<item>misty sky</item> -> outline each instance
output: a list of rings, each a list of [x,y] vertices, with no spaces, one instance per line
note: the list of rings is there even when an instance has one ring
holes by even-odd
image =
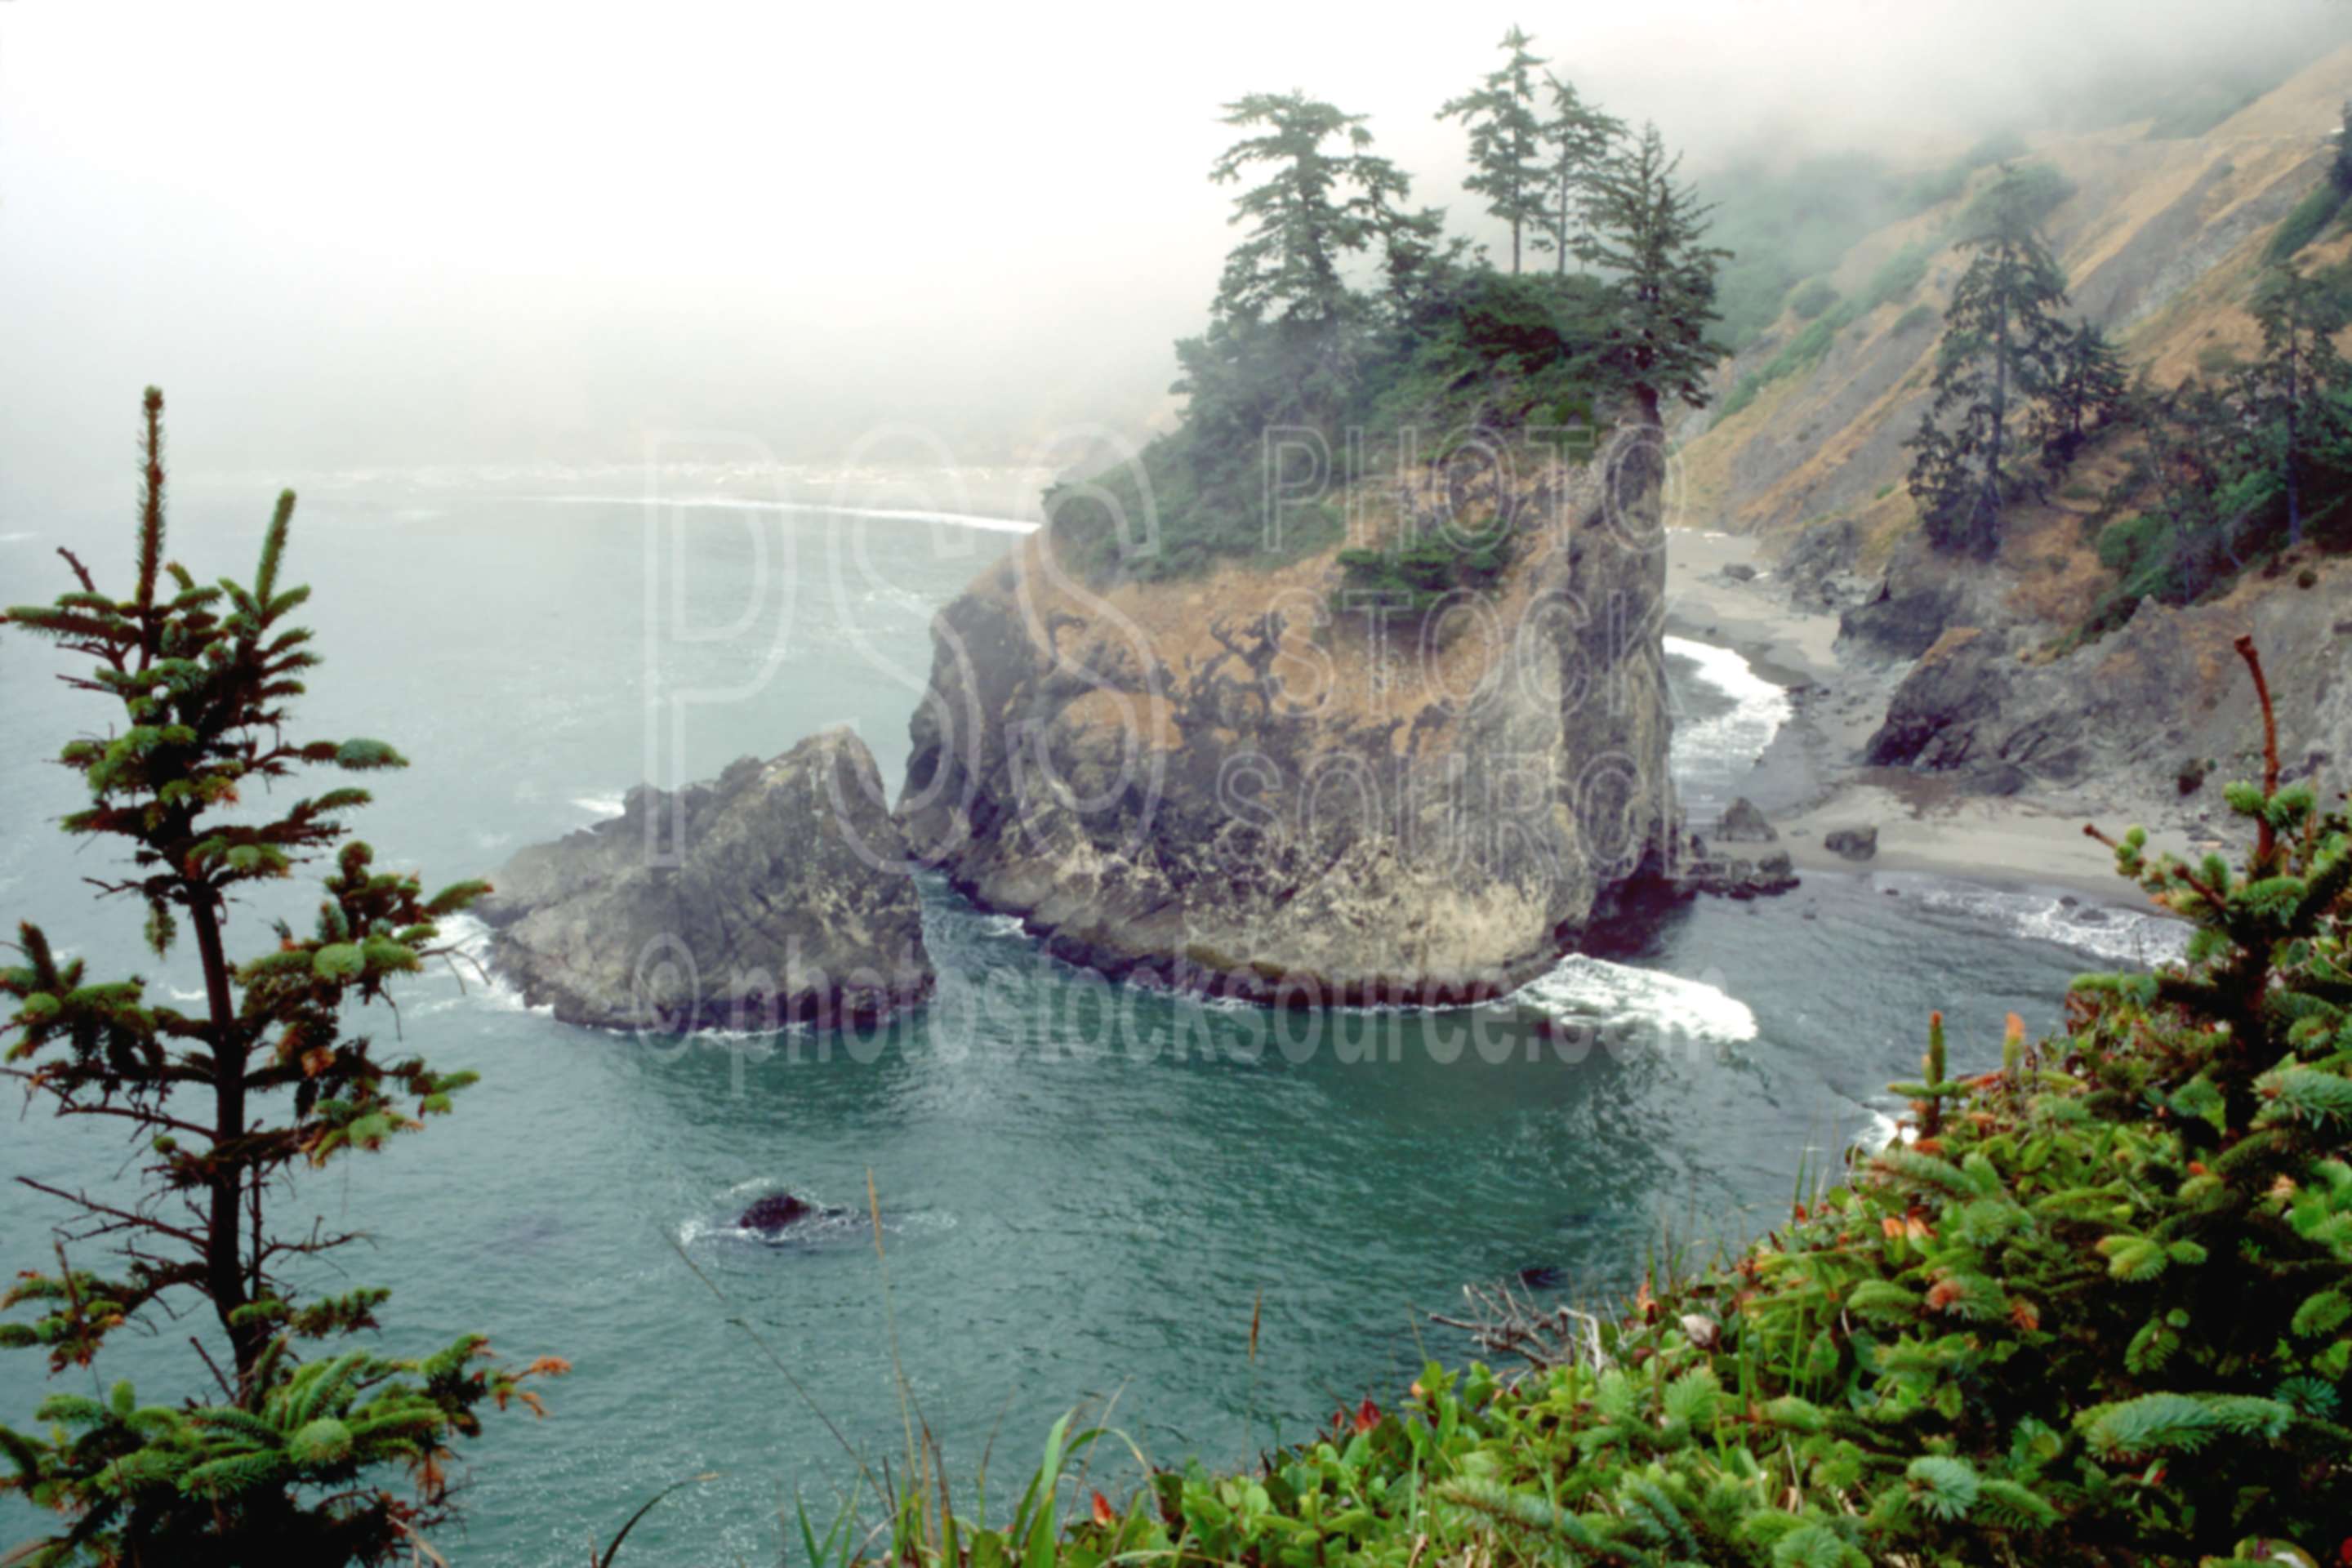
[[[1079,6],[280,6],[0,0],[0,500],[121,474],[139,387],[166,386],[180,460],[207,468],[635,458],[648,429],[731,429],[819,461],[879,419],[924,423],[978,462],[1078,418],[1132,425],[1160,405],[1173,336],[1197,329],[1230,233],[1205,168],[1227,138],[1216,105],[1245,90],[1300,87],[1370,114],[1381,148],[1417,175],[1417,195],[1476,225],[1457,190],[1461,134],[1431,112],[1489,68],[1496,38],[1516,19],[1583,89],[1626,119],[1655,118],[1697,169],[1741,153],[1858,145],[1937,155],[1990,125],[2041,118],[2081,85],[2154,69],[2315,56],[2344,39],[2343,5],[2314,0],[2229,5],[1986,0],[1474,7]]]

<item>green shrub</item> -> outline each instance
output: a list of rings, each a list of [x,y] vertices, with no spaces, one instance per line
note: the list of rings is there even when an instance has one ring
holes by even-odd
[[[1815,279],[1800,287],[1790,299],[1788,310],[1800,321],[1810,321],[1821,316],[1839,300],[1839,291],[1826,279]]]
[[[1931,308],[1924,303],[1908,308],[1895,321],[1891,330],[1896,335],[1906,335],[1928,328],[1937,321],[1937,313]]]
[[[1924,279],[1933,251],[1924,244],[1906,247],[1879,266],[1855,299],[1855,314],[1864,314],[1885,304],[1894,303],[1908,296]]]
[[[2280,222],[2265,249],[2264,260],[2273,265],[2288,260],[2317,238],[2323,229],[2334,219],[2346,202],[2346,194],[2330,180],[2324,179]]]
[[[1508,553],[1501,538],[1456,541],[1442,533],[1394,550],[1348,549],[1339,552],[1343,584],[1334,596],[1334,610],[1344,616],[1376,607],[1409,615],[1426,613],[1456,591],[1489,586],[1507,565]]]
[[[2195,924],[2187,961],[2153,973],[2084,975],[2070,995],[2066,1032],[2030,1046],[2017,1019],[1987,1071],[1956,1077],[1936,1017],[1919,1079],[1893,1087],[1913,1102],[1910,1133],[1794,1205],[1790,1223],[1725,1266],[1680,1281],[1654,1275],[1621,1310],[1517,1323],[1536,1371],[1521,1381],[1428,1365],[1402,1410],[1341,1409],[1325,1435],[1278,1451],[1251,1473],[1160,1472],[1122,1510],[1102,1500],[1057,1543],[1026,1500],[1009,1531],[966,1520],[943,1531],[917,1488],[895,1522],[894,1559],[939,1564],[933,1540],[961,1541],[974,1563],[1163,1560],[1314,1564],[1504,1562],[1781,1564],[2332,1562],[2352,1509],[2352,828],[2273,770],[2226,793],[2255,837],[2242,868],[2150,859],[2138,829],[2114,845],[2118,870]],[[1066,1447],[1064,1424],[1028,1498],[1050,1497]]]
[[[2047,163],[2028,163],[2007,170],[1972,199],[1955,223],[1951,238],[1959,243],[1989,234],[2000,225],[2005,208],[2025,227],[2037,227],[2074,193],[2075,186],[2058,169]]]

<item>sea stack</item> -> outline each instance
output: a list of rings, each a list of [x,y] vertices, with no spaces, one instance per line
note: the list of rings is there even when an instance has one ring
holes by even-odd
[[[885,805],[885,789],[869,752],[850,730],[839,727],[810,737],[771,762],[741,757],[715,780],[668,793],[643,785],[630,792],[621,816],[520,852],[493,877],[496,892],[478,909],[494,929],[490,962],[534,1004],[551,1004],[558,1019],[587,1026],[674,1032],[712,1027],[761,1031],[793,1023],[866,1025],[925,999],[934,983],[906,841]]]
[[[1621,439],[1590,461],[1470,484],[1431,465],[1346,501],[1364,516],[1321,550],[1151,577],[1101,569],[1099,549],[1055,522],[974,582],[934,620],[934,659],[898,810],[912,847],[979,905],[1019,915],[1058,955],[1118,976],[1280,1005],[1461,1000],[1506,991],[1547,967],[1637,889],[1665,886],[1680,839],[1667,763],[1669,728],[1661,639],[1664,564],[1654,465]],[[1352,613],[1347,549],[1384,530],[1443,528],[1507,539],[1499,569],[1473,604],[1381,618]]]

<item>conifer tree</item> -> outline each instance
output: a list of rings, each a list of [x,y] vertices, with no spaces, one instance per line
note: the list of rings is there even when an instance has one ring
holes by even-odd
[[[1696,408],[1706,404],[1705,377],[1727,350],[1711,339],[1717,265],[1729,252],[1704,244],[1710,211],[1675,178],[1680,160],[1668,155],[1654,123],[1633,147],[1592,175],[1592,234],[1586,255],[1612,274],[1614,310],[1602,361],[1636,400],[1645,423],[1659,426],[1664,401],[1675,397]]]
[[[1580,249],[1581,223],[1593,177],[1607,161],[1615,140],[1624,132],[1624,123],[1585,102],[1570,82],[1547,72],[1550,112],[1540,129],[1549,161],[1547,202],[1543,229],[1533,241],[1536,248],[1554,255],[1556,274],[1564,274],[1570,254]]]
[[[1989,556],[1997,549],[2008,487],[2004,468],[2013,444],[2015,414],[2045,396],[2056,376],[2059,349],[2067,332],[2057,313],[2065,302],[2064,279],[2021,204],[2026,194],[2016,175],[2006,173],[1990,203],[1990,219],[1982,234],[1965,242],[1975,253],[1947,310],[1933,384],[1933,400],[1909,444],[1916,454],[1908,482],[1930,541],[1942,548]]]
[[[1531,39],[1515,25],[1498,45],[1507,54],[1503,64],[1486,77],[1479,89],[1447,101],[1435,117],[1460,120],[1468,132],[1474,173],[1464,180],[1465,188],[1487,198],[1486,212],[1508,226],[1511,236],[1511,272],[1521,271],[1524,230],[1538,229],[1548,220],[1548,170],[1543,161],[1544,125],[1537,108],[1536,74],[1544,62],[1527,49]]]
[[[2352,380],[2333,340],[2347,325],[2347,312],[2336,289],[2289,264],[2275,270],[2258,290],[2252,310],[2263,333],[2263,355],[2241,377],[2241,398],[2258,432],[2262,456],[2284,494],[2290,544],[2302,542],[2304,526],[2303,480],[2318,454],[2338,452],[2346,437],[2345,423],[2337,398]]]
[[[1213,182],[1234,184],[1260,164],[1271,167],[1265,180],[1236,196],[1231,223],[1248,226],[1244,237],[1227,256],[1207,335],[1179,346],[1182,382],[1199,413],[1211,410],[1254,450],[1260,432],[1270,424],[1320,420],[1351,386],[1364,333],[1366,303],[1349,289],[1342,268],[1352,258],[1383,247],[1393,298],[1408,298],[1431,279],[1440,252],[1435,215],[1404,210],[1411,182],[1391,162],[1374,153],[1362,117],[1295,93],[1252,95],[1226,105],[1225,123],[1255,131],[1226,150],[1212,166]]]
[[[521,1380],[562,1365],[542,1361],[519,1375],[485,1363],[487,1341],[472,1333],[421,1359],[303,1348],[373,1328],[387,1290],[364,1286],[304,1300],[286,1269],[339,1248],[352,1237],[269,1223],[291,1177],[417,1130],[472,1081],[345,1031],[348,1011],[388,999],[392,984],[446,951],[439,926],[488,890],[462,881],[426,897],[415,872],[383,872],[344,825],[370,798],[362,788],[336,787],[274,809],[262,792],[310,767],[370,773],[406,765],[392,746],[372,739],[293,741],[285,734],[316,656],[309,631],[290,623],[309,591],[282,582],[295,496],[280,494],[250,580],[203,583],[165,554],[163,397],[146,392],[135,576],[129,595],[108,593],[72,551],[59,550],[78,585],[48,605],[10,607],[0,621],[52,642],[81,662],[64,680],[116,710],[113,723],[63,746],[59,760],[86,782],[90,804],[62,819],[65,832],[123,849],[128,868],[97,886],[144,910],[146,942],[160,959],[187,927],[202,969],[204,1005],[192,1014],[152,999],[143,977],[100,978],[26,921],[0,978],[5,1071],[58,1115],[121,1124],[139,1163],[136,1193],[99,1194],[18,1178],[67,1207],[54,1272],[27,1268],[0,1300],[33,1319],[0,1321],[0,1346],[44,1353],[53,1373],[89,1367],[116,1331],[202,1312],[221,1358],[199,1342],[214,1387],[194,1396],[142,1404],[128,1381],[102,1399],[60,1392],[35,1413],[47,1436],[0,1429],[0,1453],[15,1468],[0,1484],[68,1521],[20,1560],[192,1565],[386,1561],[448,1511],[441,1471],[451,1439],[479,1431],[479,1405],[533,1399]],[[333,853],[311,930],[278,925],[266,949],[239,963],[229,955],[226,927],[233,899]],[[413,1501],[368,1479],[391,1463],[415,1472]]]
[[[1223,123],[1258,131],[1230,146],[1212,165],[1212,182],[1234,184],[1255,164],[1272,164],[1273,174],[1236,197],[1231,223],[1248,226],[1247,237],[1229,253],[1213,309],[1221,316],[1328,330],[1345,315],[1349,294],[1340,270],[1348,258],[1367,249],[1399,220],[1396,204],[1409,192],[1409,180],[1386,159],[1373,154],[1363,117],[1294,93],[1249,95],[1227,105]]]
[[[2120,353],[2101,331],[2085,321],[2059,341],[2054,356],[2053,375],[2036,421],[2043,464],[2053,473],[2063,472],[2099,427],[2120,416],[2126,405],[2128,385]]]

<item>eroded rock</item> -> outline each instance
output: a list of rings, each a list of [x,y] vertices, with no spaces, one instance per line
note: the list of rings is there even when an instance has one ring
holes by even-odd
[[[811,736],[772,761],[740,758],[714,780],[671,793],[641,786],[630,792],[622,816],[521,851],[492,878],[496,890],[478,910],[494,930],[490,962],[534,1004],[551,1004],[558,1019],[588,1026],[678,1032],[709,1026],[768,1031],[796,1021],[827,1025],[871,1022],[927,997],[934,978],[922,938],[920,903],[903,836],[885,805],[884,789],[870,753],[846,728]]]

